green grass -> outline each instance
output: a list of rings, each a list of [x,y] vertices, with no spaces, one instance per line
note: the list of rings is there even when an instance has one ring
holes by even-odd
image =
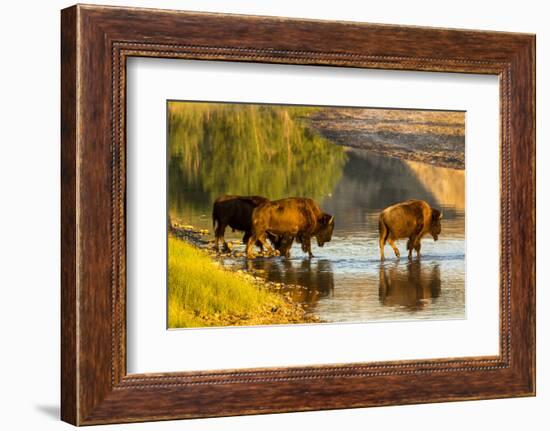
[[[169,251],[168,258],[168,327],[173,328],[208,326],[223,326],[224,316],[234,320],[240,316],[248,319],[257,314],[265,314],[265,310],[281,305],[282,301],[280,297],[257,286],[251,281],[241,275],[225,269],[212,260],[207,253],[177,238],[169,237],[168,242]]]

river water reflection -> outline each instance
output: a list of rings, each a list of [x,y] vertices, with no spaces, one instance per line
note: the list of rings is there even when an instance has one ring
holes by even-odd
[[[300,286],[288,290],[293,299],[301,303],[325,322],[360,322],[381,320],[465,318],[465,230],[464,207],[464,171],[375,155],[359,150],[348,150],[342,176],[329,194],[319,201],[321,208],[335,216],[335,228],[332,240],[323,247],[313,246],[314,259],[309,260],[296,243],[291,250],[291,259],[275,258],[257,258],[253,260],[234,258],[221,260],[225,265],[246,269],[254,269],[271,281]],[[429,235],[422,240],[422,256],[409,261],[406,256],[406,240],[397,242],[403,256],[397,260],[388,244],[385,262],[379,260],[378,231],[378,214],[385,206],[412,198],[423,199],[443,211],[442,232],[437,243]],[[185,219],[196,226],[211,229],[209,208],[189,212]],[[242,234],[231,234],[228,228],[228,237],[238,239]]]

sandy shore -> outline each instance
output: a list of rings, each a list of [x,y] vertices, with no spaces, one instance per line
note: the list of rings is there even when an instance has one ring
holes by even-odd
[[[321,110],[304,120],[308,125],[330,141],[338,145],[365,150],[384,156],[425,163],[437,166],[463,170],[465,166],[465,135],[465,113],[457,111],[427,111],[392,109],[344,109]]]

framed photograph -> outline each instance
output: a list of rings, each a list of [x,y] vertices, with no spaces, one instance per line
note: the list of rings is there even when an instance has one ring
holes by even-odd
[[[61,415],[65,422],[82,425],[528,396],[535,395],[535,35],[81,5],[61,11],[62,87],[62,350]]]

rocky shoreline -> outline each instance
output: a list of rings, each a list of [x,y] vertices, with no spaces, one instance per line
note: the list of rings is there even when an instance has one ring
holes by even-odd
[[[243,250],[238,250],[237,247],[243,245],[241,241],[237,240],[231,240],[227,241],[230,250],[225,252],[223,251],[216,251],[214,248],[214,240],[208,240],[204,238],[211,233],[208,229],[199,229],[189,224],[184,224],[176,221],[170,224],[169,233],[178,238],[184,240],[193,245],[205,251],[210,255],[214,257],[231,257],[238,258],[246,256]],[[272,257],[279,256],[279,254],[275,249],[270,253],[266,251],[261,252],[256,250],[255,255],[265,257]]]
[[[238,269],[232,272],[237,276],[252,283],[261,289],[265,289],[277,295],[282,301],[282,305],[267,304],[262,311],[253,316],[245,315],[226,315],[219,313],[212,315],[200,315],[196,317],[203,321],[205,326],[225,326],[244,325],[248,326],[277,324],[300,323],[321,323],[320,317],[306,311],[302,304],[297,303],[292,300],[289,290],[304,287],[270,281],[261,276],[261,271]],[[242,250],[242,241],[228,241],[230,252],[217,252],[214,248],[214,240],[205,239],[211,233],[206,229],[199,229],[191,225],[175,221],[170,223],[169,235],[182,240],[204,251],[213,258],[213,262],[219,262],[219,258],[244,258],[246,253]],[[263,252],[257,254],[264,257],[273,257],[279,254]]]

